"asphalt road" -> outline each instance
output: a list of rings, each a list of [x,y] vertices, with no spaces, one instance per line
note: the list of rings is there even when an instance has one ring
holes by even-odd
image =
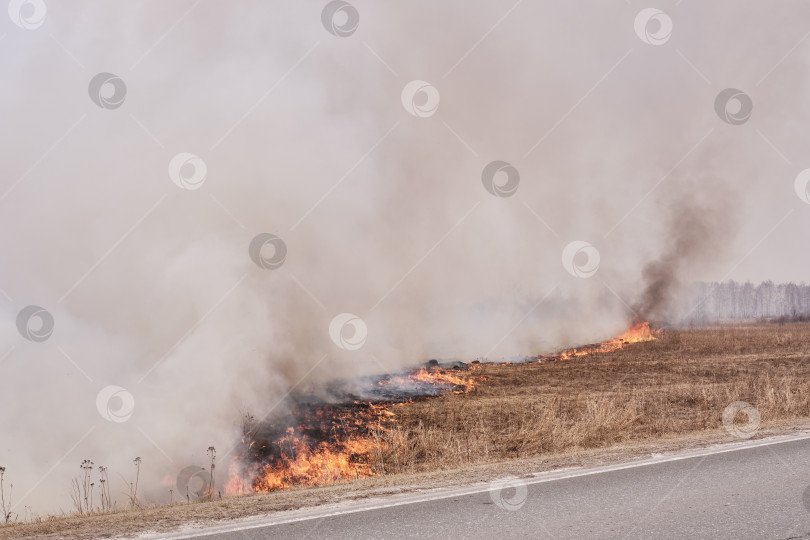
[[[810,538],[810,435],[742,443],[734,446],[595,469],[557,472],[518,480],[516,484],[473,487],[462,490],[368,502],[324,510],[314,509],[255,522],[167,536],[171,538],[197,538],[206,540],[312,538],[348,539],[367,538],[657,538]]]

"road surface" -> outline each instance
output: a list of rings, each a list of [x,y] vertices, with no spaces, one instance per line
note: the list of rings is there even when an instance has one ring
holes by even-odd
[[[734,444],[685,454],[662,456],[640,462],[583,470],[572,470],[538,474],[531,477],[457,490],[350,503],[328,509],[301,510],[261,520],[163,536],[161,538],[213,540],[235,539],[368,538],[630,538],[810,538],[810,434]]]

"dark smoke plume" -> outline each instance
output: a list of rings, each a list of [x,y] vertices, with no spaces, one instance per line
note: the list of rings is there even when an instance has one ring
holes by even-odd
[[[710,184],[701,185],[689,184],[666,208],[666,232],[662,237],[665,242],[664,251],[654,260],[646,264],[642,269],[643,291],[634,309],[641,319],[653,321],[664,321],[683,314],[683,310],[691,308],[678,304],[680,294],[694,272],[707,267],[727,250],[737,217],[727,195],[719,196],[723,191]]]

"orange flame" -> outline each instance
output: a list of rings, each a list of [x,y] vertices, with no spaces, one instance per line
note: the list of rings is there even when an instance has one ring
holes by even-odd
[[[378,431],[388,429],[395,421],[395,413],[390,410],[394,405],[401,405],[411,399],[404,399],[399,403],[355,402],[355,407],[339,408],[324,406],[309,412],[306,421],[300,426],[287,428],[285,434],[271,444],[274,453],[268,462],[245,475],[237,457],[230,468],[226,492],[236,494],[246,492],[244,476],[253,477],[251,489],[260,493],[298,485],[321,485],[375,475],[372,465],[372,457],[383,450],[383,445],[374,434]],[[481,377],[456,370],[437,367],[420,368],[406,375],[396,375],[380,380],[378,385],[389,385],[394,389],[416,384],[424,385],[445,392],[466,393],[472,391]],[[330,434],[327,441],[306,434],[311,432],[309,424],[326,428]],[[253,449],[255,442],[244,440],[245,453]]]
[[[228,495],[240,495],[252,492],[249,479],[247,480],[241,469],[240,464],[238,459],[234,459],[229,466],[228,475],[228,480],[225,486],[225,493]]]
[[[554,360],[567,360],[571,358],[583,356],[595,353],[605,353],[614,351],[620,349],[629,344],[655,340],[660,331],[650,328],[649,322],[637,321],[624,333],[612,339],[598,344],[588,345],[582,347],[567,349],[558,354],[551,357]]]
[[[385,429],[384,425],[394,414],[384,404],[356,403],[357,408],[339,412],[322,408],[313,412],[318,421],[331,414],[329,420],[333,425],[338,424],[342,427],[341,436],[336,432],[332,440],[313,441],[304,433],[306,426],[288,427],[284,436],[273,444],[279,448],[279,455],[256,471],[251,490],[258,492],[267,492],[296,485],[314,486],[375,475],[370,462],[373,453],[381,451],[381,445],[374,436],[374,430]],[[238,468],[231,470],[232,476],[238,473]],[[233,484],[238,486],[238,481],[234,480]]]
[[[440,387],[445,386],[454,387],[453,393],[468,393],[475,389],[477,385],[477,379],[468,374],[462,373],[455,374],[442,369],[433,369],[421,368],[409,376],[413,380],[435,385]]]
[[[281,460],[273,464],[265,465],[261,470],[259,478],[252,484],[256,492],[266,492],[294,485],[318,485],[331,483],[341,480],[345,480],[374,475],[369,462],[369,457],[372,451],[379,447],[371,438],[354,437],[333,444],[323,441],[311,448],[304,439],[296,434],[293,428],[288,428],[287,434],[279,442],[282,447],[286,447]]]

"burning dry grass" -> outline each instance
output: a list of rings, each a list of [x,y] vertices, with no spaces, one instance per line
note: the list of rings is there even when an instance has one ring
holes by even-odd
[[[331,485],[271,492],[213,502],[152,508],[118,514],[68,518],[0,527],[0,539],[41,534],[87,538],[176,527],[185,522],[239,517],[389,492],[393,489],[450,486],[465,481],[485,481],[503,472],[534,471],[563,466],[594,464],[594,459],[618,461],[640,453],[735,439],[722,429],[722,412],[731,402],[746,401],[757,407],[762,419],[762,429],[807,423],[810,411],[810,322],[780,324],[720,325],[712,328],[662,332],[656,340],[558,362],[474,366],[473,374],[483,378],[474,389],[381,408],[373,413],[384,420],[368,429],[370,446],[347,451],[346,468],[359,471],[358,459],[375,476],[363,478],[360,473],[317,477],[319,469],[307,472]],[[290,456],[297,441],[287,440]],[[343,482],[361,476],[358,482]]]
[[[396,426],[380,432],[383,450],[372,466],[377,473],[409,472],[610,446],[620,443],[680,435],[720,427],[723,410],[734,401],[748,401],[758,409],[764,426],[773,421],[810,417],[810,365],[806,361],[810,351],[810,323],[793,323],[776,326],[746,325],[663,332],[657,340],[563,362],[504,365],[480,365],[480,371],[488,380],[472,393],[448,395],[395,407]]]
[[[257,462],[262,464],[253,477],[252,489],[265,492],[297,485],[317,485],[375,475],[418,472],[589,449],[687,434],[720,427],[723,411],[732,402],[745,401],[756,406],[764,422],[810,416],[810,369],[803,362],[810,348],[810,324],[795,323],[776,325],[724,325],[711,328],[673,331],[651,331],[646,323],[639,323],[623,335],[603,343],[567,350],[555,356],[536,357],[539,361],[516,364],[472,364],[469,370],[422,369],[407,376],[386,378],[378,384],[403,387],[417,382],[446,384],[444,395],[413,399],[403,403],[374,405],[366,402],[306,410],[283,432],[273,431],[258,440]]]
[[[394,457],[397,472],[407,463],[414,463],[413,458],[401,463],[399,448],[414,446],[406,439],[410,429],[400,423],[392,408],[410,402],[413,398],[436,397],[442,394],[469,394],[488,378],[481,373],[479,362],[470,365],[457,363],[445,368],[434,360],[428,367],[363,381],[372,388],[354,389],[364,396],[371,396],[374,401],[360,401],[350,392],[339,393],[340,382],[331,385],[332,395],[338,398],[338,404],[320,401],[313,395],[296,396],[288,412],[245,431],[242,450],[232,464],[226,491],[230,494],[242,494],[248,491],[266,492],[301,485],[318,485],[386,473],[386,458]],[[523,362],[563,361],[585,356],[616,351],[631,344],[654,340],[659,332],[650,329],[649,323],[639,321],[623,334],[607,341],[565,350],[554,355],[526,357]],[[441,442],[441,436],[455,437],[455,432],[443,430],[430,439]]]
[[[389,446],[382,435],[397,425],[396,415],[391,409],[409,401],[415,396],[436,397],[444,393],[470,393],[484,377],[476,374],[475,370],[459,366],[448,368],[431,366],[396,374],[390,374],[374,379],[371,394],[379,397],[374,401],[360,401],[347,392],[339,403],[321,401],[311,395],[296,396],[289,410],[245,431],[240,452],[231,464],[226,494],[243,494],[250,491],[265,492],[302,485],[313,486],[377,475],[374,464],[381,461],[384,452]]]

